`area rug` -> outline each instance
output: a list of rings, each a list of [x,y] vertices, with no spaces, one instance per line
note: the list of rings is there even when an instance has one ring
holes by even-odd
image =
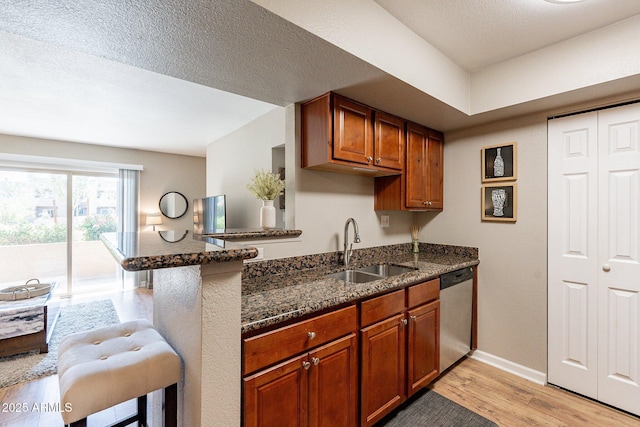
[[[60,341],[64,336],[74,333],[119,323],[119,318],[111,300],[104,300],[83,304],[62,307],[50,341],[48,353],[29,352],[0,358],[0,389],[16,384],[55,374],[57,370],[57,352]]]
[[[452,401],[429,389],[425,389],[412,397],[409,402],[392,413],[379,422],[375,427],[405,427],[409,426],[416,427],[422,426],[437,427],[498,427],[495,423]]]

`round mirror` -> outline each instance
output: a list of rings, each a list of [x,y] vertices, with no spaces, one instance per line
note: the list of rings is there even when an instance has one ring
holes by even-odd
[[[185,196],[178,192],[172,191],[164,194],[161,198],[159,202],[159,207],[162,214],[168,218],[173,218],[171,219],[179,218],[184,215],[187,211],[188,206],[188,202]]]
[[[184,232],[175,230],[166,230],[162,231],[158,231],[158,233],[163,240],[169,243],[176,243],[184,240],[187,235],[189,231],[185,230]]]

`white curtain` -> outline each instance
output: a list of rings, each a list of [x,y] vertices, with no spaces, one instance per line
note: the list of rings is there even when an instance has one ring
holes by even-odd
[[[119,210],[118,221],[118,232],[138,232],[139,214],[139,178],[140,174],[139,170],[119,169],[119,176],[118,207]]]
[[[140,170],[119,169],[118,202],[118,230],[122,239],[120,243],[122,250],[129,253],[133,253],[137,245],[137,236],[139,220],[139,186]],[[120,269],[120,277],[123,288],[127,282],[132,281],[134,286],[139,287],[141,280],[145,280],[141,275],[134,272],[130,272]]]

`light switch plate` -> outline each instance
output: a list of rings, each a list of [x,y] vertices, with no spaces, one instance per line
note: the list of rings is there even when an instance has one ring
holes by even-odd
[[[389,226],[389,222],[390,220],[389,215],[381,215],[381,227],[384,228],[388,228]]]

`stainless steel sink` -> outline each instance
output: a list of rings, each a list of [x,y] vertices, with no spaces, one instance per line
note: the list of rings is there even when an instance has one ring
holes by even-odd
[[[327,276],[338,280],[341,280],[352,283],[363,283],[382,279],[383,277],[379,275],[371,274],[357,270],[347,270],[327,275]]]
[[[411,267],[407,267],[390,264],[376,264],[369,266],[363,267],[356,269],[347,270],[327,275],[328,277],[352,283],[364,283],[398,275],[416,270]]]
[[[360,268],[356,271],[359,271],[374,274],[384,277],[388,277],[395,276],[408,272],[415,271],[415,269],[411,267],[408,267],[391,264],[376,264],[369,266]]]

